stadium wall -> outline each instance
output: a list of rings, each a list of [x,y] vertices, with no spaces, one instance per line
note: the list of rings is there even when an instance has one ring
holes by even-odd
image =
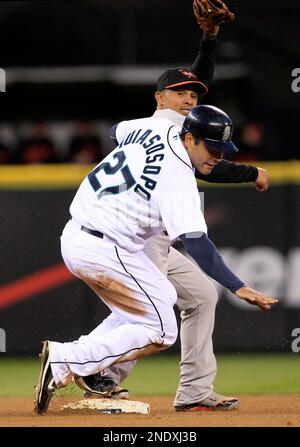
[[[1,240],[0,261],[1,268],[0,285],[0,327],[6,333],[6,353],[11,354],[32,354],[40,351],[40,341],[46,339],[62,341],[71,341],[93,329],[108,313],[106,306],[89,290],[87,286],[70,275],[63,265],[60,253],[60,234],[69,216],[69,205],[79,184],[91,167],[82,165],[44,165],[40,166],[0,166],[0,205],[1,209],[0,236]],[[269,170],[272,185],[267,193],[257,192],[253,184],[220,186],[199,182],[199,190],[204,192],[204,208],[210,236],[231,268],[249,285],[279,299],[281,303],[269,312],[264,312],[237,300],[233,295],[218,286],[220,299],[217,309],[214,342],[216,351],[247,351],[262,350],[291,351],[292,331],[300,326],[300,162],[291,162],[260,164]],[[178,352],[180,348],[178,339],[172,350]]]

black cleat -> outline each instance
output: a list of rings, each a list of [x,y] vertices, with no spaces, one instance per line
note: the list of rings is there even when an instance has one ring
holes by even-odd
[[[41,366],[39,380],[38,384],[36,387],[36,393],[34,405],[34,409],[36,413],[41,415],[47,411],[49,404],[54,393],[57,388],[54,381],[51,369],[50,361],[49,357],[50,341],[43,341],[43,347],[42,352],[39,356],[41,360]]]
[[[84,396],[86,398],[106,398],[125,399],[129,397],[129,393],[128,390],[117,385],[113,380],[103,377],[99,373],[92,375],[83,377],[79,377],[75,378],[75,382],[79,387],[85,391]]]

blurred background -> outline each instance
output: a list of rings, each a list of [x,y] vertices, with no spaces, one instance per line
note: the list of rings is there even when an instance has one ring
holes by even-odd
[[[156,80],[165,68],[191,65],[198,49],[201,32],[194,18],[190,0],[168,0],[162,1],[120,0],[88,0],[84,1],[18,1],[0,2],[1,68],[6,69],[7,94],[1,94],[0,125],[0,163],[66,162],[99,158],[110,150],[107,129],[117,121],[152,114],[155,106],[154,95]],[[292,91],[292,69],[299,67],[300,49],[299,2],[295,0],[280,1],[276,0],[229,0],[228,5],[236,14],[236,21],[229,25],[221,25],[215,81],[204,101],[208,104],[215,104],[224,109],[234,118],[236,139],[240,147],[239,160],[287,160],[300,157],[300,152],[296,129],[300,121],[299,96]],[[84,144],[87,151],[80,150]]]
[[[190,66],[196,55],[202,33],[193,17],[192,0],[115,0],[52,1],[11,1],[0,3],[0,68],[5,69],[6,87],[0,93],[0,242],[0,326],[7,336],[1,350],[9,355],[21,354],[34,355],[40,350],[40,340],[49,338],[61,341],[72,340],[94,328],[107,314],[107,310],[87,287],[66,272],[60,256],[59,236],[68,217],[68,207],[79,184],[89,170],[112,149],[107,130],[118,121],[152,114],[155,108],[154,95],[157,77],[168,67]],[[199,184],[199,189],[205,192],[205,212],[211,237],[230,266],[250,285],[279,299],[281,303],[268,314],[243,304],[221,288],[214,337],[216,352],[299,352],[295,329],[300,328],[300,147],[298,131],[300,123],[300,93],[292,91],[293,70],[300,67],[300,4],[298,0],[241,0],[227,3],[237,16],[234,23],[221,26],[214,82],[203,102],[221,107],[233,118],[235,125],[234,140],[241,150],[234,161],[251,163],[268,168],[272,185],[267,193],[258,193],[253,184],[224,186]],[[170,351],[178,355],[180,350],[178,341]]]

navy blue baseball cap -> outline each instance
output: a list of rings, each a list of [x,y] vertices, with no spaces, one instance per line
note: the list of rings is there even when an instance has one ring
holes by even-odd
[[[200,105],[195,107],[194,107],[186,117],[182,127],[181,134],[189,132],[196,138],[200,138],[204,140],[207,148],[214,151],[223,152],[227,154],[238,152],[237,148],[231,140],[233,132],[233,126],[231,118],[224,112],[220,109],[216,107],[208,105]]]

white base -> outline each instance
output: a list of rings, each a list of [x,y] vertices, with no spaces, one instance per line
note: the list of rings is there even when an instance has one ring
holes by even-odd
[[[82,400],[62,406],[61,410],[69,409],[80,410],[87,409],[94,410],[101,413],[108,414],[132,413],[149,414],[150,412],[150,405],[147,403],[136,401],[121,399],[97,399],[93,398],[91,399],[86,399]]]

